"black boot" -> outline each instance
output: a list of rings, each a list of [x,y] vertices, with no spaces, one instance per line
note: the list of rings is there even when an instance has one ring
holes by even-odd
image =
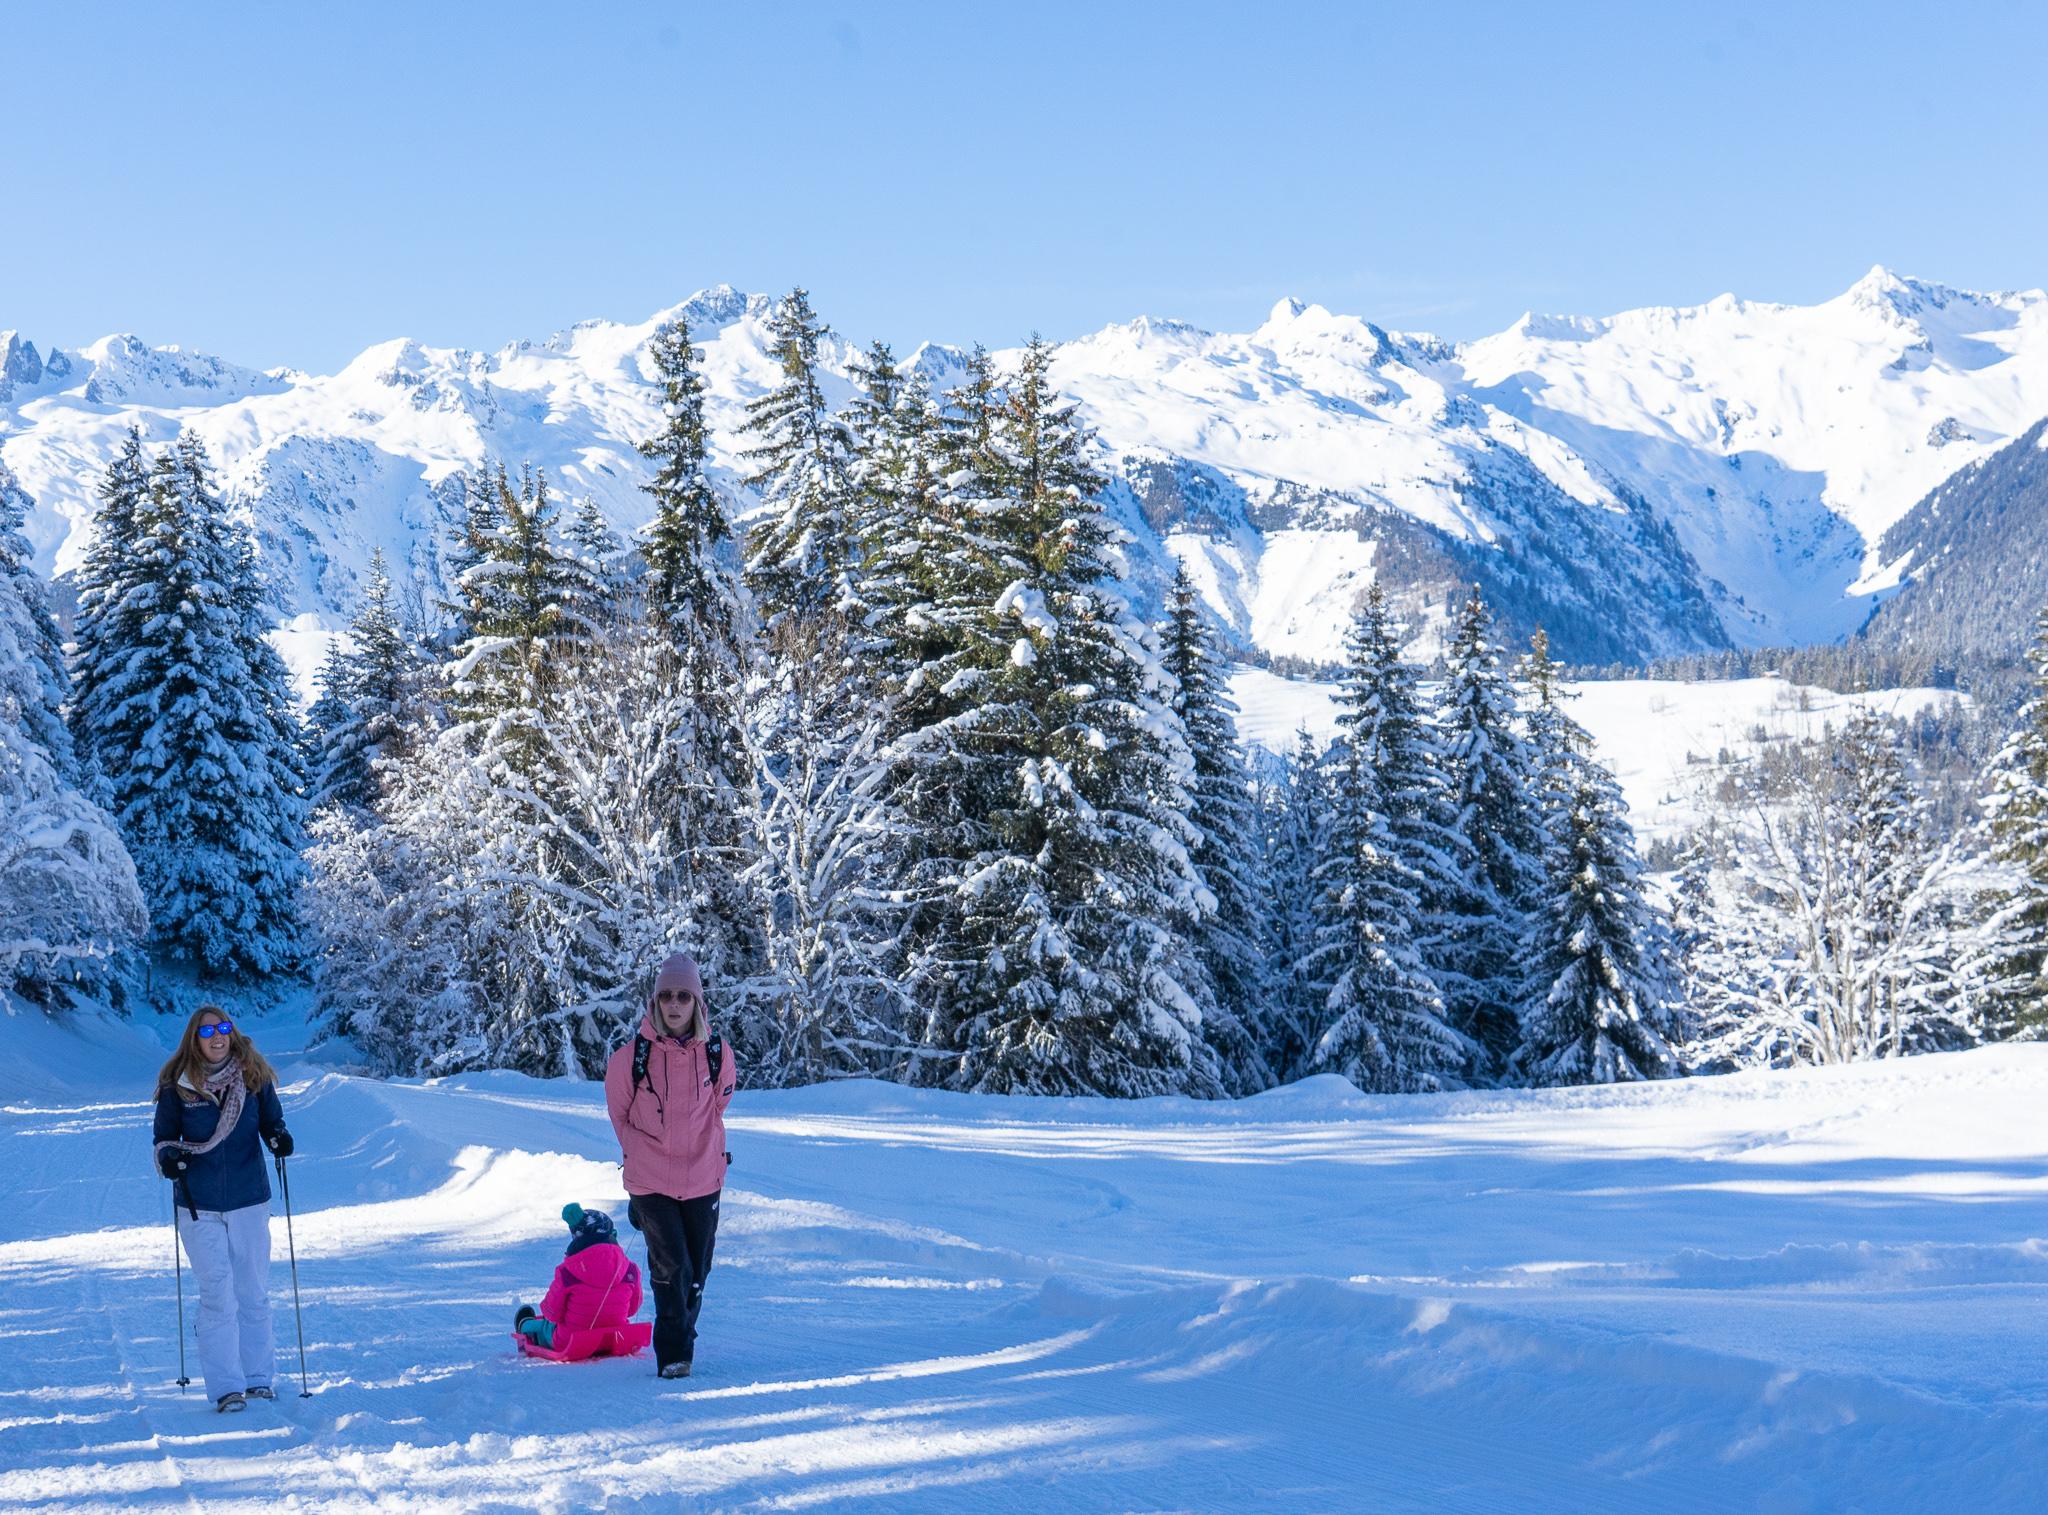
[[[535,1308],[529,1305],[522,1305],[518,1310],[515,1317],[515,1331],[519,1330],[527,1320],[534,1318],[538,1313]]]

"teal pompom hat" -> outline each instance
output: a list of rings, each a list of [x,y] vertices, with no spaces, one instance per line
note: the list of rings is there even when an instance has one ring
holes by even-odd
[[[586,1211],[578,1203],[570,1202],[563,1207],[561,1214],[571,1233],[567,1255],[572,1255],[590,1245],[615,1242],[616,1236],[614,1224],[608,1214],[601,1210]]]

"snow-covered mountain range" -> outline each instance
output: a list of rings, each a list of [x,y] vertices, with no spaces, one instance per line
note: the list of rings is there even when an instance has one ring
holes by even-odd
[[[1824,640],[1855,630],[1897,579],[1877,543],[1922,496],[2048,416],[2048,294],[1969,294],[1878,269],[1837,298],[1808,308],[1720,298],[1700,307],[1642,309],[1603,319],[1527,316],[1502,334],[1454,345],[1286,300],[1253,332],[1224,335],[1148,318],[1062,345],[1055,374],[1102,439],[1113,508],[1132,531],[1139,603],[1154,603],[1174,555],[1189,563],[1227,633],[1247,652],[1333,659],[1353,597],[1376,577],[1408,613],[1418,652],[1432,651],[1457,584],[1480,582],[1515,636],[1541,622],[1568,659],[1630,659],[1706,647]],[[387,341],[330,376],[253,369],[126,335],[47,354],[20,335],[0,331],[0,456],[38,503],[28,529],[45,572],[77,564],[102,467],[131,422],[157,443],[193,426],[256,525],[280,618],[310,635],[347,619],[372,546],[434,581],[466,470],[487,463],[542,465],[565,492],[593,497],[623,529],[645,519],[644,465],[632,446],[655,422],[646,344],[669,310],[634,325],[597,320],[489,353]],[[744,515],[738,468],[744,403],[772,382],[767,298],[717,286],[683,304],[704,355],[716,457]],[[960,354],[928,345],[912,357],[944,383]],[[842,396],[851,340],[826,350]]]

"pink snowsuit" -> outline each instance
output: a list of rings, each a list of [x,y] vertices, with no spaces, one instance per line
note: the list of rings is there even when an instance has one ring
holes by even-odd
[[[630,1195],[658,1194],[685,1201],[720,1191],[727,1169],[723,1115],[736,1087],[735,1059],[727,1044],[717,1085],[713,1087],[706,1043],[697,1037],[682,1041],[658,1034],[651,1015],[642,1021],[638,1034],[651,1042],[646,1081],[636,1088],[633,1077],[634,1045],[630,1040],[611,1056],[605,1078],[607,1107],[622,1150],[624,1187]]]
[[[642,1305],[642,1289],[639,1270],[618,1244],[598,1243],[585,1247],[560,1262],[538,1313],[561,1329],[611,1328],[626,1325]]]

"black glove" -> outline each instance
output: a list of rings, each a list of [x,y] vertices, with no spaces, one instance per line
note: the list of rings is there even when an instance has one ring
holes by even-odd
[[[267,1144],[274,1155],[280,1158],[290,1157],[295,1149],[294,1141],[288,1130],[281,1128],[265,1139]]]
[[[160,1151],[157,1156],[157,1165],[162,1176],[167,1179],[175,1180],[183,1176],[188,1167],[186,1154],[178,1148],[170,1147]]]

